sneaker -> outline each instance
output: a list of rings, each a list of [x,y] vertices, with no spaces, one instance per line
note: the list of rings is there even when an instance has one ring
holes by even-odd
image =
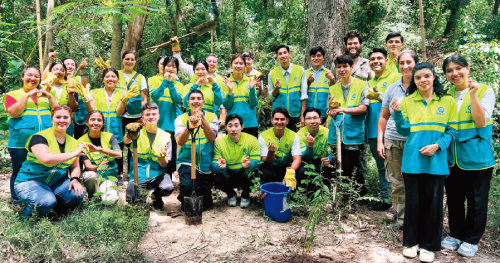
[[[403,254],[404,256],[409,258],[413,258],[417,256],[418,249],[418,245],[414,245],[416,246],[409,247],[405,247],[403,250]]]
[[[227,201],[229,206],[234,207],[235,207],[237,203],[237,199],[236,196],[234,196],[230,198],[229,197]]]
[[[250,203],[250,199],[248,198],[241,198],[240,208],[241,206],[241,208],[245,208],[249,207]]]
[[[118,177],[117,186],[123,186],[124,182],[123,177]]]
[[[421,248],[419,251],[419,260],[422,262],[433,262],[435,258],[435,256],[434,252],[426,250],[426,249]]]
[[[462,242],[462,241],[459,240],[450,236],[447,236],[441,243],[441,247],[445,249],[455,250],[459,247]]]
[[[478,249],[478,245],[474,245],[466,242],[463,242],[460,246],[458,250],[458,254],[459,254],[466,257],[472,257],[474,256]]]

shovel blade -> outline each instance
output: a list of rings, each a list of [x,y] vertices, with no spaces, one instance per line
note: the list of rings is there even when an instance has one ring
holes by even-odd
[[[203,199],[203,196],[193,196],[189,197],[184,197],[184,205],[185,219],[185,223],[188,225],[195,225],[202,224]]]

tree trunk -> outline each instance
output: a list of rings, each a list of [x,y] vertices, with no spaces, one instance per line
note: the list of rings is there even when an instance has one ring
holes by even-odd
[[[51,51],[53,47],[53,41],[54,43],[53,35],[53,31],[52,29],[48,30],[52,25],[53,20],[50,16],[54,7],[54,0],[49,0],[47,1],[47,5],[46,18],[47,22],[46,29],[47,27],[47,32],[45,35],[45,42],[43,59],[45,66],[47,62],[48,64],[48,55]]]
[[[306,68],[311,67],[309,51],[312,47],[321,46],[326,50],[324,65],[328,68],[333,62],[335,57],[344,53],[344,45],[343,38],[348,29],[349,19],[349,0],[325,0],[323,1],[309,0],[308,23],[305,63],[304,64]]]
[[[233,13],[232,30],[232,34],[231,43],[232,53],[235,54],[237,53],[236,40],[237,22],[237,13],[238,9],[237,4],[237,0],[233,0]]]
[[[493,8],[492,15],[496,16],[498,15],[498,11],[500,6],[500,0],[495,0]]]
[[[455,30],[456,29],[460,19],[461,11],[461,10],[465,5],[467,0],[456,0],[454,4],[451,8],[451,12],[446,25],[445,29],[443,33],[443,37],[449,37]]]
[[[120,69],[121,65],[121,59],[122,37],[122,23],[120,19],[120,14],[116,14],[113,18],[113,32],[112,36],[111,53],[111,66],[116,69]]]
[[[167,18],[170,22],[171,24],[171,28],[172,32],[171,37],[179,35],[178,34],[178,30],[177,23],[179,19],[179,0],[174,0],[175,2],[175,6],[174,15],[168,14],[171,13],[167,11]],[[165,5],[167,10],[169,10],[169,7],[171,4],[170,0],[165,0]]]
[[[139,48],[141,43],[142,37],[143,32],[147,16],[146,14],[137,15],[132,13],[131,18],[132,20],[128,22],[127,27],[125,38],[122,49],[122,53],[126,51],[137,51]],[[144,5],[148,5],[146,2]]]
[[[213,18],[214,20],[218,25],[219,21],[219,8],[216,0],[210,0],[211,2],[211,6],[212,12],[214,17]],[[220,34],[219,27],[216,27],[215,29],[215,33]]]
[[[43,51],[41,26],[41,5],[40,0],[36,0],[36,10],[37,24],[38,42],[39,60],[40,70],[43,70],[44,68],[43,57]],[[29,57],[27,61],[28,63],[29,61]]]

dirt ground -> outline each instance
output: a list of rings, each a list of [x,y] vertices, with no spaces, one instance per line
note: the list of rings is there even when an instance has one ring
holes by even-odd
[[[180,210],[180,204],[176,198],[177,193],[175,191],[170,197],[164,197],[165,205],[163,211],[151,211],[149,221],[150,229],[143,237],[139,246],[144,255],[158,262],[336,262],[340,263],[347,262],[419,262],[419,259],[407,259],[401,255],[401,231],[393,231],[384,226],[390,223],[387,213],[370,211],[360,209],[339,220],[335,220],[331,223],[323,222],[317,227],[315,233],[316,237],[309,253],[305,253],[304,246],[299,240],[305,233],[303,228],[306,218],[301,216],[293,216],[289,222],[281,223],[268,220],[263,216],[263,207],[253,204],[248,210],[237,207],[228,207],[223,196],[219,198],[213,208],[203,213],[203,224],[195,226],[186,226],[184,217]],[[443,250],[437,253],[435,262],[500,262],[500,240],[490,241],[488,229],[480,244],[480,248],[475,258],[467,259],[460,256],[455,252]],[[8,175],[0,175],[0,198],[9,198]]]

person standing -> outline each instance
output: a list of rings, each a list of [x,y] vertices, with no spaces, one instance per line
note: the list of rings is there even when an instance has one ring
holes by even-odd
[[[21,167],[26,158],[28,152],[25,148],[26,143],[31,135],[35,134],[52,126],[50,115],[50,110],[58,105],[57,100],[48,92],[39,87],[41,76],[40,70],[34,66],[28,66],[22,70],[21,77],[23,84],[21,88],[8,92],[3,98],[3,104],[8,115],[9,133],[7,148],[12,161],[12,174],[10,180],[10,187],[12,207],[16,210],[21,210],[19,199],[14,190],[14,183]]]
[[[366,96],[370,99],[370,101],[366,123],[367,129],[367,138],[371,154],[376,162],[379,178],[380,195],[382,202],[374,204],[370,209],[379,210],[386,210],[392,207],[391,198],[391,184],[386,180],[384,161],[377,153],[377,132],[380,113],[382,106],[381,102],[384,94],[388,86],[401,79],[401,74],[387,70],[388,59],[386,50],[382,48],[375,48],[369,53],[370,65],[371,69],[375,72],[375,77],[368,82],[369,86],[369,90]]]
[[[394,111],[390,108],[390,104],[395,97],[399,100],[407,96],[407,90],[411,82],[413,69],[418,62],[418,57],[415,51],[411,50],[407,50],[400,53],[398,61],[401,70],[402,78],[389,86],[386,91],[382,103],[382,107],[378,123],[377,150],[379,156],[385,160],[386,175],[387,179],[391,184],[391,195],[392,205],[395,211],[395,218],[397,221],[397,228],[402,228],[404,217],[405,202],[404,181],[401,172],[402,158],[404,146],[407,137],[402,135],[397,132],[394,120]]]
[[[332,145],[336,145],[336,126],[340,129],[341,147],[341,158],[342,168],[344,176],[349,177],[356,181],[359,186],[359,195],[364,196],[367,192],[365,184],[364,174],[359,172],[359,166],[360,146],[365,140],[365,115],[369,102],[365,96],[367,91],[367,83],[358,78],[354,78],[351,74],[353,63],[352,58],[348,55],[341,55],[335,59],[335,71],[340,78],[339,82],[330,87],[330,95],[340,103],[340,107],[328,110],[328,115],[332,118],[329,124],[329,130],[328,143]]]
[[[264,79],[264,75],[259,71],[258,71],[253,67],[255,60],[254,54],[250,52],[243,52],[242,56],[245,62],[245,68],[244,72],[246,76],[250,78],[251,81],[254,78],[260,78],[261,80],[259,87],[258,85],[259,90],[258,94],[262,96],[267,96],[267,92],[264,91],[264,85],[263,81]]]
[[[391,72],[400,72],[399,66],[398,63],[398,57],[404,45],[404,39],[400,32],[390,32],[386,37],[386,42],[385,47],[388,52],[388,57],[387,70]]]
[[[284,107],[289,112],[290,116],[287,128],[293,131],[297,130],[297,124],[304,121],[302,115],[306,107],[308,86],[307,85],[307,79],[305,71],[302,67],[294,64],[290,62],[290,50],[288,46],[284,45],[279,45],[275,50],[278,61],[280,65],[272,69],[271,70],[268,76],[269,96],[273,102],[273,110],[279,107]]]
[[[493,120],[492,116],[495,105],[495,95],[491,87],[480,83],[469,77],[470,67],[465,58],[455,54],[444,59],[443,70],[449,82],[454,85],[447,91],[456,100],[458,108],[458,135],[448,150],[448,163],[450,167],[450,174],[445,181],[448,209],[448,218],[450,233],[441,243],[441,247],[449,249],[458,249],[458,253],[463,256],[470,257],[474,256],[478,249],[478,243],[485,230],[487,218],[488,200],[491,179],[495,162],[493,149],[492,132]],[[464,204],[465,200],[467,204],[466,209]]]
[[[185,85],[180,94],[183,96],[183,106],[188,110],[189,106],[188,100],[189,96],[193,90],[200,90],[203,94],[204,99],[203,108],[208,111],[217,114],[220,106],[223,102],[225,95],[222,94],[220,85],[213,76],[208,76],[208,70],[209,66],[207,62],[203,60],[198,60],[193,66],[194,71],[196,75],[193,75],[192,80],[196,79],[195,81]]]
[[[326,121],[327,116],[326,112],[328,108],[327,105],[329,93],[329,87],[335,83],[335,78],[333,74],[327,69],[323,66],[324,58],[326,52],[322,47],[318,46],[311,49],[309,53],[312,67],[306,71],[307,80],[308,88],[308,96],[306,104],[306,108],[314,108],[319,109],[321,113],[321,117]]]
[[[362,45],[363,41],[361,36],[357,30],[348,31],[344,37],[345,49],[345,53],[349,55],[353,60],[353,65],[351,75],[364,81],[369,81],[374,77],[374,73],[371,69],[369,65],[369,60],[365,58],[361,57]],[[335,65],[333,63],[332,68],[335,68]]]
[[[234,54],[230,62],[231,68],[233,71],[232,75],[228,78],[224,80],[224,87],[227,91],[227,95],[224,99],[224,107],[227,111],[228,115],[233,114],[238,114],[242,119],[243,132],[253,135],[254,137],[258,137],[258,124],[256,112],[256,108],[258,103],[257,93],[255,88],[259,86],[260,82],[260,78],[253,78],[250,80],[244,73],[245,64],[246,62],[240,54]]]
[[[457,105],[454,99],[445,93],[435,73],[434,68],[429,62],[416,64],[413,70],[412,80],[407,92],[409,95],[400,101],[395,97],[391,103],[398,133],[404,136],[408,136],[404,149],[401,169],[403,174],[405,187],[405,214],[403,228],[403,256],[411,258],[416,257],[419,251],[419,259],[423,262],[433,262],[435,257],[434,252],[441,249],[441,243],[443,212],[443,188],[445,177],[449,175],[449,170],[447,160],[447,149],[457,135],[458,117]]]

